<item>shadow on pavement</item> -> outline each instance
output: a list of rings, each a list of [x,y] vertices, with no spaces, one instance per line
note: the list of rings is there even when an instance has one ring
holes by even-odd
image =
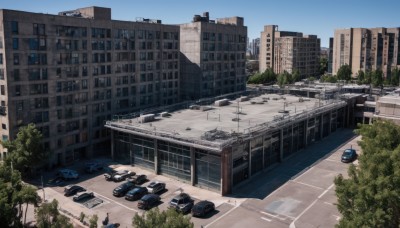
[[[346,143],[356,137],[352,129],[340,129],[322,140],[314,143],[299,151],[286,159],[281,163],[280,163],[272,169],[260,172],[235,187],[232,194],[227,196],[235,198],[248,198],[263,199],[288,181],[297,177],[306,171],[314,165],[330,155]]]

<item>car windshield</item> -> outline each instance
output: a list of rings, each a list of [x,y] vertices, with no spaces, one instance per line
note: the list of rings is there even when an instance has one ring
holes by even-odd
[[[343,154],[344,155],[349,156],[350,154],[351,156],[353,152],[350,150],[345,150]]]
[[[157,184],[155,182],[151,182],[153,183],[150,183],[148,187],[152,188],[153,187]]]
[[[178,204],[179,200],[177,199],[173,199],[172,198],[171,203],[176,204]]]

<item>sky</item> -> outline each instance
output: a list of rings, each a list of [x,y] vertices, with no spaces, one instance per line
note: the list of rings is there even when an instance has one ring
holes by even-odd
[[[140,0],[23,0],[0,0],[0,8],[40,13],[57,14],[58,12],[91,6],[107,7],[112,9],[112,19],[128,21],[135,21],[137,17],[163,20],[162,24],[181,24],[191,22],[194,15],[209,11],[210,19],[238,16],[243,17],[245,25],[248,29],[248,36],[250,40],[260,37],[260,33],[265,25],[278,25],[280,31],[293,31],[316,35],[321,39],[321,47],[329,47],[329,37],[333,37],[334,30],[339,28],[362,27],[366,28],[381,27],[400,27],[400,0],[394,0],[269,0],[248,0],[242,1],[230,0]]]

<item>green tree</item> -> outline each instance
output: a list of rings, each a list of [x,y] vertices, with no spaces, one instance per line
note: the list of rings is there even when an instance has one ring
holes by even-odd
[[[54,198],[53,201],[49,203],[43,203],[40,207],[35,210],[35,216],[38,228],[73,228],[73,226],[69,218],[65,216],[60,214],[58,210],[58,201]]]
[[[26,221],[26,213],[28,206],[28,204],[32,204],[36,206],[39,200],[39,196],[38,196],[35,188],[22,182],[20,172],[16,170],[12,170],[11,167],[6,166],[4,163],[0,163],[0,227],[23,227],[22,218],[24,217]],[[23,204],[26,204],[25,213],[25,217],[23,216],[24,212],[22,208]]]
[[[372,85],[375,87],[382,87],[383,85],[384,80],[383,78],[383,74],[382,70],[378,69],[374,71],[373,71],[371,76],[372,81]]]
[[[89,222],[89,227],[92,228],[97,228],[98,218],[97,214],[94,214],[94,215],[90,217]]]
[[[324,82],[335,83],[337,82],[337,77],[335,76],[327,75],[323,75],[322,77],[321,75],[320,82]]]
[[[346,179],[341,175],[335,178],[336,192],[338,199],[337,207],[339,211],[343,216],[337,227],[400,227],[400,136],[400,127],[391,122],[378,120],[372,125],[359,125],[359,129],[355,131],[362,136],[362,141],[358,143],[362,149],[362,155],[359,156],[359,163],[358,168],[351,164],[348,171],[349,177]]]
[[[326,71],[327,73],[328,67],[328,59],[326,58],[320,58],[319,63],[319,75],[324,75],[325,73]]]
[[[249,84],[257,84],[272,83],[276,81],[277,80],[277,76],[276,75],[273,71],[272,68],[268,68],[262,73],[257,73],[250,77],[248,81]]]
[[[44,150],[42,143],[42,135],[40,131],[36,128],[34,124],[30,124],[20,128],[18,133],[16,139],[12,141],[2,141],[0,142],[8,151],[8,155],[6,159],[6,164],[10,166],[12,162],[12,164],[15,169],[19,170],[19,171],[24,174],[32,172],[32,168],[43,165],[48,161],[49,155],[48,151]]]
[[[141,216],[136,213],[132,221],[132,226],[139,228],[151,228],[155,227],[162,228],[193,228],[194,224],[190,221],[190,217],[187,217],[173,209],[169,209],[165,211],[160,212],[159,208],[154,208],[149,211],[145,213]]]
[[[357,84],[358,84],[360,85],[364,83],[365,77],[364,71],[360,70],[359,70],[357,74]]]
[[[336,75],[338,80],[343,80],[347,81],[351,80],[351,77],[352,73],[351,69],[349,65],[345,64],[346,65],[342,65],[339,69],[337,73],[337,75]]]
[[[300,71],[297,69],[295,69],[292,74],[292,79],[293,83],[296,82],[300,81]]]
[[[399,84],[400,71],[397,67],[393,69],[391,73],[391,85],[396,86],[400,85]]]
[[[371,70],[367,70],[365,73],[364,82],[364,84],[371,84],[372,82],[372,72]]]

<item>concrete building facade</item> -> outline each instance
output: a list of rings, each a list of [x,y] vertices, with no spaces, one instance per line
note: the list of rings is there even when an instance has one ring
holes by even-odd
[[[223,94],[245,91],[246,87],[245,60],[247,40],[247,28],[242,17],[235,17],[210,20],[208,12],[203,14],[203,16],[195,15],[192,23],[189,23],[180,25],[181,76],[181,89],[182,99],[186,100],[190,100],[216,96]]]
[[[113,114],[128,113],[145,108],[176,103],[179,99],[180,76],[179,49],[179,26],[161,24],[159,20],[142,19],[134,22],[111,20],[111,8],[89,7],[65,12],[54,15],[8,10],[0,10],[0,84],[1,113],[0,115],[2,140],[10,140],[14,139],[19,127],[33,122],[44,135],[44,147],[54,152],[53,165],[69,163],[81,157],[90,157],[94,154],[109,154],[110,133],[104,126],[104,121],[112,118]],[[2,149],[2,157],[6,156],[6,152]]]
[[[381,28],[359,28],[339,29],[335,30],[333,50],[333,68],[332,73],[336,74],[340,67],[346,64],[351,67],[353,76],[356,76],[359,70],[364,71],[381,69],[386,77],[390,77],[392,69],[400,66],[400,54],[399,49],[400,35],[399,37],[400,28]]]
[[[112,130],[112,157],[117,161],[143,167],[151,170],[155,173],[169,176],[197,186],[215,191],[225,195],[233,192],[236,186],[261,171],[271,169],[294,153],[310,144],[327,136],[338,129],[348,125],[348,111],[346,101],[338,100],[320,100],[313,98],[302,98],[298,96],[271,94],[263,94],[258,96],[246,97],[240,97],[236,99],[223,99],[201,105],[193,105],[188,108],[170,112],[166,115],[157,111],[150,115],[149,123],[145,121],[148,115],[135,118],[129,116],[106,122],[106,126]]]
[[[303,36],[303,34],[297,32],[279,31],[277,25],[266,25],[263,32],[261,32],[259,67],[261,72],[265,71],[268,68],[272,68],[275,73],[279,74],[285,71],[291,73],[298,69],[301,79],[310,76],[317,76],[319,71],[320,45],[320,39],[315,35],[309,35]]]

